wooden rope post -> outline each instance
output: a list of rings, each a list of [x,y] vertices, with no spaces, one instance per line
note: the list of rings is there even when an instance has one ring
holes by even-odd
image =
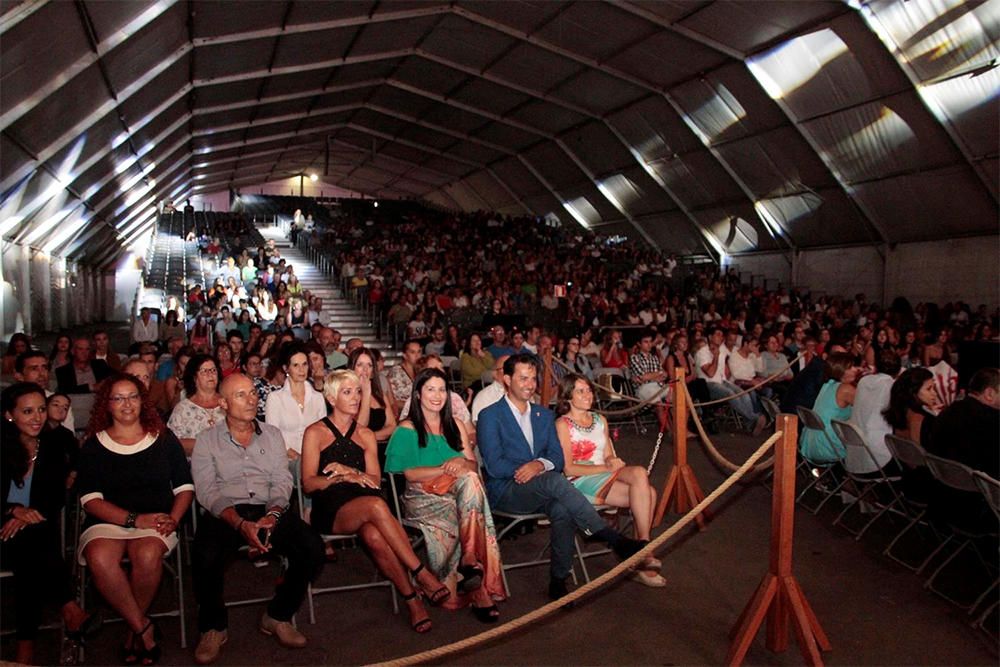
[[[727,665],[740,666],[766,615],[767,618],[766,647],[773,652],[781,652],[787,649],[789,636],[788,628],[790,619],[803,657],[809,665],[824,665],[820,651],[830,651],[832,647],[796,580],[792,572],[792,556],[795,496],[795,476],[797,437],[797,417],[782,413],[777,419],[776,428],[783,434],[776,444],[772,504],[772,520],[769,568],[753,596],[741,614],[731,634],[732,642],[726,661]]]
[[[674,424],[673,432],[674,450],[674,463],[659,499],[653,522],[654,526],[659,526],[668,508],[672,503],[677,514],[684,514],[704,499],[704,494],[699,485],[696,476],[687,461],[687,403],[688,397],[684,387],[685,379],[685,372],[683,368],[677,368],[673,394]],[[704,530],[706,518],[710,520],[711,516],[707,510],[695,518],[700,530]]]
[[[551,400],[551,390],[552,386],[551,375],[553,373],[552,362],[552,353],[551,349],[547,349],[543,356],[543,366],[540,374],[539,381],[541,385],[539,393],[540,397],[540,402],[542,406],[548,408]]]

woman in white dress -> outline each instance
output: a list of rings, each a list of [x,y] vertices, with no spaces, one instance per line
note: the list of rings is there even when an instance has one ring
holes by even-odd
[[[651,524],[656,504],[656,492],[651,486],[645,469],[640,466],[628,466],[615,452],[606,420],[592,410],[594,399],[594,385],[586,378],[577,374],[569,374],[560,381],[558,397],[556,428],[564,456],[564,472],[576,488],[594,504],[631,509],[636,538],[645,541],[650,539]],[[667,584],[658,571],[662,566],[659,560],[649,557],[633,577],[635,581],[651,587],[661,587]]]

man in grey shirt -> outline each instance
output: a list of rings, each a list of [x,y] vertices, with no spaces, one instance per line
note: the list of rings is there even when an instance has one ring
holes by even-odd
[[[283,646],[296,649],[305,646],[307,640],[290,622],[303,601],[309,583],[318,574],[324,560],[324,550],[321,538],[293,512],[288,511],[293,482],[281,433],[276,427],[256,421],[258,394],[250,378],[242,374],[234,374],[224,380],[221,387],[221,406],[226,412],[226,420],[198,434],[191,461],[197,500],[208,511],[200,518],[192,552],[193,586],[198,606],[198,627],[202,635],[194,656],[198,665],[214,662],[227,638],[228,619],[223,599],[224,570],[229,557],[245,544],[262,552],[273,552],[288,558],[288,567],[260,623],[260,631],[276,637]]]

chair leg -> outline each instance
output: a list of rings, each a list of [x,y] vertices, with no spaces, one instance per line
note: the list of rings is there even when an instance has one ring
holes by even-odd
[[[581,545],[581,541],[578,535],[574,537],[574,544],[576,552],[576,556],[579,561],[585,584],[591,581],[585,562],[585,557]]]
[[[943,561],[924,584],[924,588],[930,590],[949,602],[963,609],[967,609],[967,606],[950,597],[941,591],[934,587],[934,582],[937,577],[972,541],[967,539]]]

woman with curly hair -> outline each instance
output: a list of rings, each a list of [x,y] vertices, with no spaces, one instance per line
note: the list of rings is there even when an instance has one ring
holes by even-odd
[[[206,354],[197,354],[188,361],[185,367],[183,381],[185,397],[178,402],[169,419],[168,426],[180,441],[186,453],[190,457],[197,435],[225,418],[225,412],[221,406],[221,397],[217,391],[222,379],[220,369],[214,358]]]
[[[158,630],[147,614],[160,583],[163,558],[178,542],[177,527],[192,503],[194,491],[190,470],[180,443],[174,434],[164,426],[142,382],[132,375],[116,373],[103,382],[96,395],[87,438],[81,449],[78,483],[81,504],[88,515],[79,542],[78,561],[90,568],[97,589],[125,620],[129,630],[122,648],[122,659],[127,664],[153,665],[159,658]],[[131,572],[127,575],[120,564],[127,555]]]

